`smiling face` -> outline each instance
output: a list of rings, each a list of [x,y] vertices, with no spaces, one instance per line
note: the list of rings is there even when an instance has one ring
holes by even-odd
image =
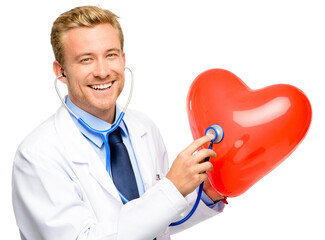
[[[59,62],[55,61],[53,65],[55,73],[59,76],[63,71],[68,78],[60,78],[61,81],[67,84],[69,96],[72,102],[80,108],[97,117],[111,123],[114,121],[115,113],[115,103],[123,88],[124,84],[124,78],[125,56],[121,49],[120,40],[116,31],[109,23],[102,23],[90,28],[88,27],[80,27],[71,29],[67,31],[63,39],[64,63],[63,67]]]

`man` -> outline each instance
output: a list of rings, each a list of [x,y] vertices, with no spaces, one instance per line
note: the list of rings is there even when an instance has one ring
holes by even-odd
[[[118,187],[116,182],[122,173],[113,175],[113,180],[106,170],[106,150],[102,139],[88,130],[62,105],[57,112],[29,135],[18,148],[13,167],[13,204],[22,239],[40,240],[65,239],[169,239],[171,234],[189,227],[222,211],[224,206],[219,195],[208,184],[206,171],[212,170],[212,164],[203,160],[207,157],[214,157],[215,153],[211,150],[205,149],[196,151],[211,140],[211,136],[205,136],[195,141],[179,154],[168,172],[168,161],[166,151],[160,133],[154,124],[143,114],[128,110],[118,129],[121,133],[132,170],[128,175],[135,185],[136,197],[124,205],[117,191],[130,185],[125,183]],[[125,55],[123,51],[123,34],[115,14],[97,7],[86,6],[73,9],[60,15],[53,24],[51,41],[55,57],[53,68],[56,76],[63,75],[60,79],[69,88],[66,103],[73,112],[95,129],[106,130],[115,122],[121,111],[116,101],[124,86]],[[196,198],[196,188],[205,181],[205,201],[201,201],[195,214],[185,223],[176,227],[168,227],[170,223],[184,217],[192,207]]]

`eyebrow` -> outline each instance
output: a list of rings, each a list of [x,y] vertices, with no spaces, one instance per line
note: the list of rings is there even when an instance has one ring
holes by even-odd
[[[106,52],[116,51],[121,52],[122,52],[122,50],[118,48],[110,48],[112,49],[108,49]]]
[[[83,53],[78,55],[74,58],[77,60],[83,57],[84,56],[89,56],[93,54],[91,53]]]

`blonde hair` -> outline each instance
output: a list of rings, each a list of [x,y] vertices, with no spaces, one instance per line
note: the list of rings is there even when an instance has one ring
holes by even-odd
[[[121,49],[123,52],[124,38],[123,33],[120,25],[118,21],[118,16],[111,12],[111,11],[94,6],[84,6],[80,7],[77,7],[61,14],[54,22],[52,27],[51,34],[51,43],[53,50],[55,58],[59,63],[64,64],[63,43],[63,37],[66,32],[71,29],[81,27],[92,27],[99,24],[104,23],[109,23],[116,30],[120,40]]]

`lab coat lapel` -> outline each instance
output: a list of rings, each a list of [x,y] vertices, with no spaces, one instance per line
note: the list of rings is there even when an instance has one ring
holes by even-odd
[[[76,166],[84,164],[88,164],[89,168],[89,172],[92,176],[108,193],[112,195],[121,203],[121,200],[113,182],[97,155],[85,138],[80,132],[72,120],[70,115],[66,109],[62,105],[56,115],[56,129],[59,135],[67,153],[72,161]]]
[[[148,149],[148,145],[146,142],[146,134],[148,134],[148,130],[146,126],[137,118],[133,115],[131,110],[128,110],[125,115],[124,120],[127,126],[131,140],[132,144],[136,157],[139,167],[144,186],[146,190],[155,184],[155,180],[154,182],[155,176],[155,168],[156,170],[155,162],[150,156],[150,149]]]

